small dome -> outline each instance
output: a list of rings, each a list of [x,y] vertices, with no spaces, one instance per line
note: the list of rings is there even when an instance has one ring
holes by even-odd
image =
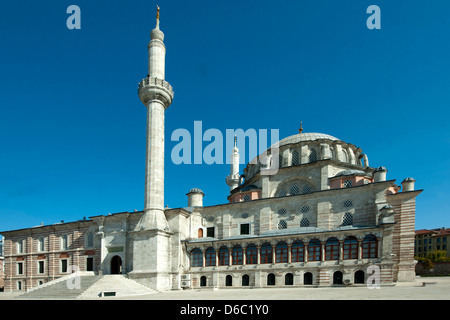
[[[344,170],[335,175],[334,177],[344,176],[355,175],[360,175],[365,176],[369,175],[365,172],[361,170],[351,169],[346,169],[348,170]]]
[[[194,188],[190,190],[187,194],[195,193],[199,193],[204,194],[204,193],[201,189],[197,188]]]

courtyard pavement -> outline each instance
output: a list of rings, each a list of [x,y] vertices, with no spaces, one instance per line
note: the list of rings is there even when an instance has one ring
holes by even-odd
[[[217,289],[209,288],[162,292],[147,295],[128,297],[102,297],[95,300],[450,300],[450,277],[417,277],[414,282],[398,283],[394,286],[383,286],[378,289],[370,289],[364,286],[360,287],[327,287],[321,288],[309,287],[277,288],[235,289]],[[0,294],[0,300],[7,300],[12,299],[16,300],[17,294],[2,292]]]

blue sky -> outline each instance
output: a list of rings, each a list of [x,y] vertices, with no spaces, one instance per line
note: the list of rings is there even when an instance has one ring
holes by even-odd
[[[425,190],[417,199],[416,228],[450,227],[449,201],[450,153],[449,147],[450,63],[449,19],[450,5],[448,1],[381,0],[321,1],[148,1],[17,1],[5,0],[0,3],[0,137],[0,231],[65,221],[72,221],[95,215],[144,209],[145,140],[146,112],[137,95],[137,84],[147,73],[147,46],[150,30],[154,28],[156,4],[161,7],[161,29],[165,34],[166,54],[166,79],[174,87],[175,99],[166,112],[166,156],[165,187],[166,204],[170,207],[187,206],[186,193],[195,186],[205,191],[204,205],[224,204],[229,191],[224,179],[229,173],[229,165],[173,165],[169,152],[178,143],[169,140],[171,133],[180,127],[193,132],[194,121],[202,121],[203,129],[215,128],[225,133],[226,129],[279,129],[281,138],[296,134],[301,120],[306,132],[327,133],[359,147],[367,154],[372,167],[385,166],[388,170],[388,179],[416,178],[416,188]],[[66,8],[73,3],[81,8],[81,30],[68,30]],[[381,30],[368,30],[366,8],[373,3],[381,8]]]

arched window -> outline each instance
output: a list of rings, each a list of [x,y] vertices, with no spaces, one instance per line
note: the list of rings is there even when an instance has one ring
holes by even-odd
[[[300,240],[295,240],[292,245],[291,250],[291,261],[294,262],[303,262],[304,260],[304,245],[302,241]]]
[[[283,157],[280,153],[279,155],[279,160],[278,167],[281,168],[283,167],[283,162],[282,164],[283,160]]]
[[[288,262],[288,248],[286,242],[282,241],[277,244],[275,253],[276,257],[276,263],[283,263]]]
[[[287,195],[285,194],[287,194],[285,189],[281,189],[280,191],[279,189],[278,196],[279,197],[283,197]]]
[[[206,250],[205,255],[205,266],[215,266],[216,264],[216,256],[215,249],[212,247],[210,247]]]
[[[242,277],[242,286],[249,286],[250,282],[250,280],[249,275],[245,274]]]
[[[207,285],[207,280],[206,276],[202,276],[200,279],[200,286],[202,286],[202,287]]]
[[[301,222],[300,223],[300,227],[309,227],[310,224],[308,219],[306,218],[302,218]]]
[[[203,230],[204,229],[200,228],[198,230],[198,238],[203,238]]]
[[[358,257],[358,242],[355,236],[347,236],[344,242],[343,249],[343,255],[344,255],[343,259],[357,259]]]
[[[292,273],[287,273],[285,276],[285,285],[293,285],[293,282],[294,278]]]
[[[366,236],[365,237],[362,244],[362,250],[363,250],[362,254],[362,258],[377,258],[378,246],[377,247],[378,242],[376,236],[375,236],[371,234]]]
[[[326,243],[325,248],[325,259],[328,260],[338,260],[339,258],[339,241],[335,238],[329,238]]]
[[[349,226],[353,225],[353,214],[349,212],[345,213],[343,217],[342,226]]]
[[[242,265],[243,263],[243,250],[241,246],[239,245],[235,245],[232,250],[232,265]]]
[[[280,220],[278,223],[278,228],[279,230],[284,229],[288,228],[287,227],[287,222],[284,220]]]
[[[249,194],[246,194],[246,196],[245,194],[243,198],[244,202],[252,200],[251,199]]]
[[[321,244],[320,240],[316,239],[311,239],[308,245],[308,261],[320,261],[321,259]]]
[[[294,150],[292,153],[292,165],[295,166],[300,164],[300,159],[298,151]]]
[[[219,266],[228,266],[229,264],[229,251],[227,247],[226,246],[222,246],[219,250],[218,257],[219,262],[218,263]]]
[[[275,285],[275,275],[273,273],[269,273],[271,274],[268,274],[267,279],[267,285]]]
[[[303,186],[302,193],[303,194],[310,194],[312,191],[312,187],[310,185],[306,184]]]
[[[256,245],[252,244],[249,244],[246,249],[246,264],[257,264],[258,259],[257,256],[257,249]]]
[[[232,277],[231,275],[227,275],[226,278],[226,286],[232,286]]]
[[[311,272],[306,272],[304,275],[304,285],[312,285],[313,283],[313,276]]]
[[[290,195],[298,195],[300,192],[300,190],[297,184],[293,184],[290,189]]]
[[[311,149],[310,152],[309,157],[309,161],[310,163],[315,162],[318,160],[317,153],[318,152],[314,149]]]
[[[337,285],[342,284],[343,284],[343,273],[341,271],[337,271],[333,273],[333,284]]]
[[[344,162],[348,162],[348,155],[346,150],[344,149],[342,149],[342,154],[343,158],[342,161]]]
[[[191,267],[202,267],[203,265],[203,256],[202,251],[198,248],[196,248],[191,251],[191,256],[190,260],[191,264]]]
[[[360,270],[359,270],[355,272],[354,277],[354,283],[357,284],[364,284],[365,280],[365,275],[364,271]]]
[[[260,253],[260,262],[261,264],[266,263],[272,263],[272,257],[273,253],[272,246],[271,247],[270,243],[265,243],[261,246]]]

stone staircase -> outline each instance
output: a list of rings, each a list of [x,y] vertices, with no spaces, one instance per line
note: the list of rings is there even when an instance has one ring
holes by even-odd
[[[78,298],[83,299],[96,299],[100,297],[114,296],[121,297],[128,297],[132,298],[133,296],[153,294],[159,292],[140,284],[124,275],[104,275],[96,282],[80,295]]]
[[[80,288],[69,289],[70,284],[74,282],[69,275],[49,282],[38,287],[34,288],[16,298],[21,299],[56,299],[60,300],[65,299],[97,299],[110,296],[121,297],[127,297],[131,298],[138,295],[144,295],[157,293],[157,291],[153,290],[134,281],[135,280],[128,279],[126,275],[98,275],[91,274],[80,276]]]

